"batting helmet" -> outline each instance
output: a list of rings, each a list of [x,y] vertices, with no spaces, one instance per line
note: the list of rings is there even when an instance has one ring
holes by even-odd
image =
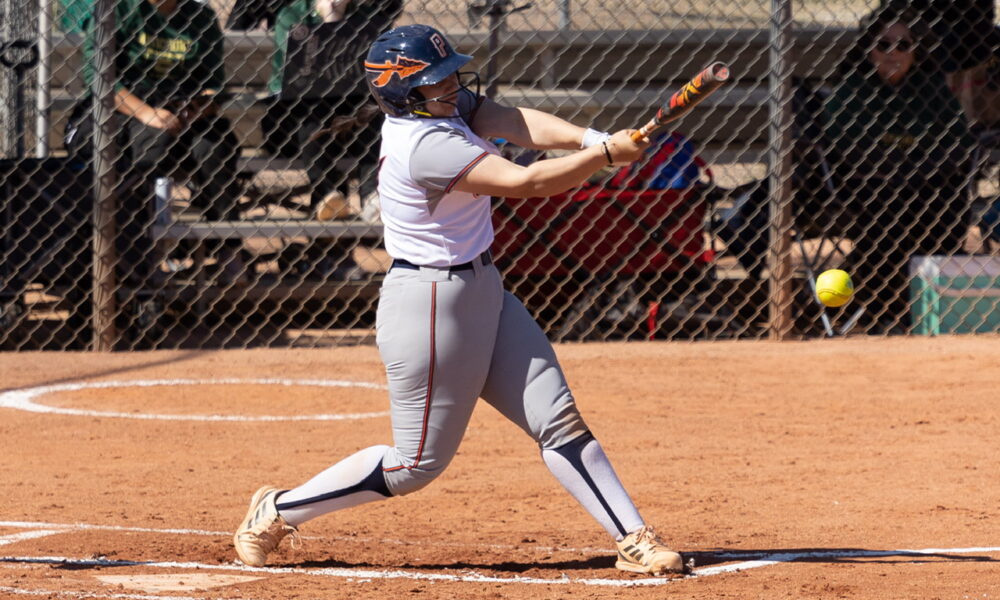
[[[456,53],[441,33],[427,25],[408,25],[393,29],[379,36],[371,47],[364,64],[368,86],[383,112],[392,117],[410,117],[431,116],[422,110],[422,105],[428,100],[415,91],[416,87],[435,84],[445,79],[471,60],[472,56]]]

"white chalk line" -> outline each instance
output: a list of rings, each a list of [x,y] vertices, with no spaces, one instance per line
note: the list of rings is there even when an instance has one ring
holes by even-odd
[[[938,548],[887,550],[823,550],[796,552],[773,553],[755,552],[757,553],[728,552],[712,553],[715,557],[726,558],[761,556],[759,560],[747,561],[730,565],[722,565],[700,569],[694,574],[697,576],[739,571],[807,559],[827,558],[831,559],[854,558],[881,558],[897,556],[908,556],[912,557],[942,554],[987,554],[1000,553],[1000,547],[972,547],[970,548]]]
[[[540,546],[529,546],[508,544],[453,542],[422,540],[407,540],[352,536],[308,536],[302,535],[301,540],[319,540],[373,544],[389,544],[393,545],[483,549],[504,551],[515,550],[527,550],[541,552],[593,553],[614,554],[615,550],[608,548],[581,547],[583,548]],[[229,538],[233,531],[213,531],[190,529],[166,529],[85,524],[81,523],[67,524],[15,521],[0,521],[0,527],[33,529],[38,528],[47,528],[53,530],[50,534],[70,533],[74,531],[91,530],[165,534],[192,535]]]
[[[0,546],[11,544],[26,540],[40,538],[61,533],[61,531],[51,530],[38,530],[18,533],[4,536],[0,536]]]
[[[515,576],[509,577],[490,576],[472,572],[461,575],[438,574],[401,570],[386,570],[335,568],[306,569],[289,567],[267,567],[255,568],[236,563],[223,565],[190,562],[109,560],[105,559],[77,559],[69,557],[9,557],[0,557],[0,562],[13,563],[68,564],[83,566],[139,566],[170,569],[196,569],[237,571],[254,573],[295,574],[351,579],[399,579],[477,583],[572,584],[614,587],[655,586],[670,583],[670,578],[651,578],[636,580],[561,577],[556,579]],[[703,577],[747,570],[805,559],[828,558],[881,558],[893,556],[922,556],[940,554],[985,554],[1000,553],[1000,547],[973,547],[969,548],[941,548],[886,550],[823,550],[792,552],[732,551],[715,553],[704,551],[718,558],[742,558],[742,562],[694,569],[691,577]],[[0,521],[0,527],[48,527],[36,533],[36,537],[85,529],[228,536],[230,532],[210,532],[195,530],[165,530],[146,528],[88,525],[84,524],[66,525],[10,521]],[[433,545],[425,542],[414,542],[413,545]],[[363,541],[356,538],[342,538],[346,540]],[[507,550],[519,547],[506,545]],[[569,548],[561,548],[562,551],[574,551]]]
[[[337,380],[324,380],[268,378],[246,379],[223,378],[219,379],[171,379],[120,381],[78,382],[18,389],[0,393],[0,407],[39,413],[106,418],[121,418],[147,420],[229,422],[321,421],[357,420],[389,416],[389,411],[354,413],[283,416],[202,415],[132,413],[76,409],[51,406],[38,402],[38,398],[51,393],[89,389],[102,389],[194,385],[274,385],[279,386],[346,387],[385,390],[386,385],[364,382]]]
[[[64,597],[86,599],[90,598],[97,599],[120,600],[205,600],[205,598],[173,595],[168,596],[137,594],[107,593],[84,592],[74,591],[42,590],[42,589],[29,590],[0,586],[0,592],[26,596]]]
[[[174,534],[211,536],[225,536],[232,535],[232,532],[221,532],[190,529],[153,528],[100,525],[77,523],[66,524],[18,521],[0,521],[0,527],[33,529],[38,528],[49,528],[61,530],[55,533],[62,533],[73,530],[96,530],[151,533]]]

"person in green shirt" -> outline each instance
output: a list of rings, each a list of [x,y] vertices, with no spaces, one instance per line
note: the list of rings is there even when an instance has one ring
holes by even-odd
[[[239,144],[228,120],[219,115],[219,99],[225,82],[223,36],[212,7],[196,0],[120,0],[116,6],[115,115],[124,168],[122,180],[140,180],[142,193],[124,195],[120,200],[123,217],[119,217],[122,259],[127,273],[133,277],[151,270],[150,255],[152,244],[147,232],[152,222],[152,180],[182,172],[191,177],[197,188],[191,203],[202,210],[205,217],[214,220],[231,220],[239,218],[238,202],[242,192],[236,178]],[[89,117],[91,100],[89,96],[67,125],[66,140],[68,150],[89,157],[93,127]],[[245,276],[239,240],[225,241],[218,257],[226,283],[242,282]],[[92,90],[95,77],[96,28],[91,15],[84,44],[84,76],[88,90]]]
[[[349,213],[347,199],[351,177],[358,179],[361,199],[367,198],[375,192],[381,121],[381,112],[370,99],[361,65],[368,47],[380,33],[389,29],[402,10],[401,0],[293,0],[279,10],[275,18],[274,33],[275,48],[271,61],[271,75],[268,86],[271,96],[262,125],[265,149],[273,156],[302,159],[311,185],[310,210],[317,219],[326,220],[347,217]],[[351,243],[325,240],[310,246],[294,269],[304,275],[340,279],[364,276],[351,257]],[[311,77],[288,67],[302,57],[288,57],[290,35],[301,39],[316,35],[320,45],[336,44],[332,49],[341,64],[318,63]],[[320,51],[318,61],[332,57],[332,53]],[[295,77],[287,82],[290,72]]]
[[[844,61],[841,79],[825,103],[825,141],[838,195],[854,221],[848,233],[855,245],[849,257],[855,280],[860,282],[857,299],[866,308],[866,318],[877,332],[903,331],[909,326],[908,261],[914,255],[961,253],[969,225],[969,203],[966,184],[974,142],[958,100],[948,89],[942,65],[930,51],[938,45],[928,26],[910,9],[889,7],[877,10],[863,22],[858,42]]]

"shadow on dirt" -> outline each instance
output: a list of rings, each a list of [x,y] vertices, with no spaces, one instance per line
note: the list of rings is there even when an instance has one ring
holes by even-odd
[[[545,562],[524,562],[506,561],[494,563],[458,561],[450,563],[420,564],[407,563],[390,565],[367,562],[348,562],[335,560],[313,561],[306,561],[285,566],[300,568],[356,568],[379,569],[389,568],[422,571],[465,571],[472,570],[516,574],[532,571],[603,570],[614,569],[615,556],[597,556],[576,560]]]

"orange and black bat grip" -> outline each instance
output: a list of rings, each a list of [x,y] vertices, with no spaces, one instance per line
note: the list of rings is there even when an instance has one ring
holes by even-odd
[[[730,68],[722,62],[714,62],[698,74],[670,97],[668,101],[659,107],[655,116],[638,130],[631,135],[632,139],[637,142],[665,124],[681,117],[710,94],[729,81],[730,77]]]

